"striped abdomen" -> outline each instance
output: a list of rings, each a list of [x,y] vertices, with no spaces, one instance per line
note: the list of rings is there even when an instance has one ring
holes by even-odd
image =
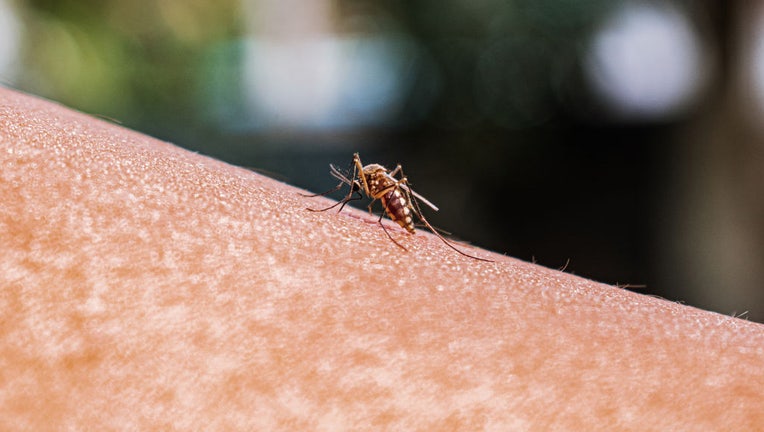
[[[412,234],[415,231],[410,204],[406,195],[400,191],[400,188],[395,187],[380,198],[384,208],[390,218]]]

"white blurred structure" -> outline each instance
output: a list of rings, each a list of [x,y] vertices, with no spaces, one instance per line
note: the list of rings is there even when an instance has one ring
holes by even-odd
[[[245,0],[246,19],[251,37],[244,44],[243,74],[242,83],[245,103],[252,129],[299,130],[328,130],[361,128],[385,123],[398,113],[407,95],[407,68],[411,63],[417,47],[405,37],[382,34],[361,34],[339,35],[333,27],[334,14],[332,1],[322,0],[309,2],[272,0]]]
[[[20,71],[19,57],[21,37],[21,24],[16,12],[6,0],[0,0],[0,82],[13,82]]]
[[[709,78],[710,62],[706,59],[697,34],[686,15],[668,3],[633,1],[619,6],[606,19],[603,26],[596,34],[589,49],[585,65],[593,87],[612,109],[624,119],[659,119],[676,114],[690,103]]]

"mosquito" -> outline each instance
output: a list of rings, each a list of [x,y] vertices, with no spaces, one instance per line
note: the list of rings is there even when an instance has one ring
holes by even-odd
[[[336,187],[323,193],[302,196],[309,197],[323,196],[337,191],[346,185],[350,187],[348,194],[341,200],[329,207],[319,210],[307,208],[307,210],[315,212],[323,212],[339,206],[339,213],[349,201],[362,199],[364,194],[372,200],[368,207],[369,212],[373,214],[372,206],[377,200],[381,201],[384,210],[377,221],[392,242],[404,250],[408,250],[394,239],[382,222],[383,215],[387,214],[389,218],[410,233],[415,233],[414,218],[416,218],[449,247],[460,254],[480,261],[493,262],[493,261],[468,254],[455,246],[439,233],[427,220],[422,213],[419,204],[419,200],[435,211],[440,209],[411,188],[407,178],[403,173],[402,167],[399,163],[392,171],[379,164],[362,165],[359,153],[354,153],[352,167],[352,175],[343,174],[338,168],[330,163],[330,174],[341,182]]]

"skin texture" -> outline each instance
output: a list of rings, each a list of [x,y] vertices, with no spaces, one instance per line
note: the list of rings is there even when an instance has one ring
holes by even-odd
[[[482,262],[461,256],[426,232],[410,235],[387,220],[392,235],[409,249],[406,253],[391,242],[369,213],[351,209],[313,214],[304,208],[329,206],[327,198],[301,198],[293,187],[14,91],[0,89],[0,430],[149,430],[154,429],[235,430],[760,430],[764,428],[764,326],[637,294],[464,245],[464,250],[496,262]]]

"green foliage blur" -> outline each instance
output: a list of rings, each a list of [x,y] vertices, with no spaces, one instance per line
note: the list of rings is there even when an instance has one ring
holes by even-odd
[[[216,129],[209,119],[210,104],[221,104],[213,98],[237,93],[238,43],[257,31],[243,23],[243,3],[234,1],[168,0],[157,1],[29,0],[15,3],[24,24],[22,61],[24,70],[14,85],[93,114],[112,118],[128,126],[184,144],[186,138],[192,140],[201,124]],[[612,3],[603,0],[582,2],[568,0],[467,2],[450,0],[401,2],[341,1],[335,3],[334,29],[337,33],[356,34],[395,32],[408,35],[424,47],[436,65],[417,85],[440,82],[436,104],[423,119],[425,124],[472,133],[490,126],[522,128],[543,124],[554,118],[567,91],[578,86],[569,80],[575,69],[576,53],[599,17]]]
[[[239,3],[230,1],[143,1],[33,0],[18,4],[25,23],[23,59],[24,71],[16,83],[20,87],[87,112],[107,117],[148,132],[171,138],[173,131],[195,124],[200,118],[198,95],[203,81],[200,73],[204,66],[204,55],[213,44],[242,36],[241,24],[238,19]]]

